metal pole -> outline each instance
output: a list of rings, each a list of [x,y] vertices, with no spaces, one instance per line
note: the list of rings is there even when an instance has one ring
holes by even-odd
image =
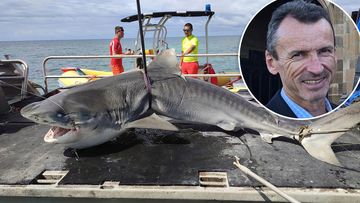
[[[140,5],[140,0],[137,0],[137,9],[138,15],[139,29],[141,44],[142,51],[143,63],[144,70],[146,77],[147,75],[147,69],[146,62],[145,49],[144,38],[142,26],[141,10]]]
[[[239,158],[235,156],[236,160],[233,164],[237,166],[241,171],[250,176],[256,180],[263,184],[278,194],[287,200],[292,203],[300,203],[299,201],[293,198],[280,190],[275,186],[273,185],[269,182],[251,171],[251,170],[244,166],[239,163]]]
[[[205,25],[205,37],[206,39],[205,38],[206,43],[205,41],[206,45],[206,54],[208,54],[208,25],[212,17],[212,16],[211,14],[208,18],[208,19]],[[206,57],[206,63],[210,63],[208,61],[208,57]]]

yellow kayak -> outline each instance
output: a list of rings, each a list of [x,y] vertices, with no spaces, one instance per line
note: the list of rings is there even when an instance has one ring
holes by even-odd
[[[218,85],[219,86],[223,86],[230,85],[235,82],[241,79],[241,76],[219,76],[217,77]],[[224,74],[238,74],[238,72],[224,72]]]
[[[241,79],[241,76],[219,76],[215,77],[198,77],[202,80],[209,82],[218,86],[227,86],[231,85],[235,82]],[[202,66],[201,66],[199,70],[199,74],[214,74],[216,73],[213,67],[212,68],[212,64],[207,63]],[[238,72],[222,72],[220,73],[227,74],[238,74]]]
[[[113,76],[113,73],[110,71],[101,71],[88,69],[78,68],[62,68],[63,74],[60,76],[64,76],[64,78],[60,78],[58,80],[60,88],[61,87],[66,87],[78,85],[86,83],[95,80],[99,79],[104,76]],[[78,76],[88,76],[88,78],[75,78]],[[65,78],[66,77],[75,77],[73,78]]]
[[[80,68],[76,68],[70,67],[72,68],[62,68],[63,74],[60,76],[64,76],[64,78],[60,78],[58,80],[60,88],[61,87],[66,87],[78,85],[82,84],[108,76],[113,76],[113,73],[110,71],[101,71],[89,69]],[[232,84],[242,78],[239,76],[218,76],[217,79],[217,84],[218,86],[222,86],[232,92],[237,92],[245,88],[243,87],[234,87]],[[236,74],[236,72],[226,72],[223,74]],[[200,77],[200,79],[205,80],[210,80],[210,78]],[[76,78],[76,76],[88,76],[87,78],[81,77],[83,78]],[[66,77],[75,77],[73,78],[65,78]],[[201,70],[200,73],[204,73]]]

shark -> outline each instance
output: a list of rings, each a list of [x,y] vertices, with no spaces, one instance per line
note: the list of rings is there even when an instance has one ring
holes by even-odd
[[[105,78],[74,87],[52,96],[42,101],[29,104],[21,109],[22,116],[40,124],[47,125],[51,127],[44,137],[45,142],[63,144],[69,147],[77,149],[86,148],[104,143],[118,136],[127,130],[133,128],[150,128],[174,131],[179,129],[166,118],[194,123],[202,123],[217,126],[226,131],[236,131],[242,129],[252,129],[257,131],[266,142],[271,143],[276,137],[285,137],[298,141],[310,155],[317,159],[334,165],[341,166],[330,145],[339,137],[348,131],[356,127],[360,122],[360,102],[339,110],[319,119],[302,121],[289,119],[275,115],[265,109],[253,104],[237,94],[195,78],[185,78],[179,72],[175,50],[168,50],[159,55],[149,64],[147,74],[140,70],[129,71],[116,76]]]

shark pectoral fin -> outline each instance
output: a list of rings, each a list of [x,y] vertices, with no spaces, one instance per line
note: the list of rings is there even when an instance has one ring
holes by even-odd
[[[337,138],[341,136],[345,132],[338,132],[340,133],[319,134],[313,134],[302,139],[301,142],[302,145],[309,154],[315,158],[325,162],[331,164],[339,166],[342,166],[340,162],[338,160],[336,156],[331,147],[331,145]]]
[[[259,132],[262,139],[263,140],[268,143],[272,143],[272,139],[283,136],[283,135],[278,134],[274,134],[265,132]]]
[[[216,125],[224,130],[229,131],[235,131],[236,129],[236,125],[234,123],[230,122],[220,122],[222,123],[219,123]]]
[[[153,114],[149,116],[132,122],[127,124],[126,127],[129,128],[144,128],[159,129],[173,131],[178,131],[178,128],[169,122],[155,114]]]

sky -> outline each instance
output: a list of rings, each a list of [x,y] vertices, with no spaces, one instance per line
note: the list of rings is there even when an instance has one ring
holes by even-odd
[[[135,38],[137,33],[138,27],[137,22],[127,23],[120,22],[121,18],[136,14],[136,0],[63,0],[59,1],[49,0],[1,0],[0,5],[0,41],[46,40],[79,39],[111,39],[114,35],[114,27],[119,24],[125,28],[125,37],[130,38]],[[272,0],[141,0],[141,9],[143,13],[149,13],[163,11],[205,10],[205,4],[210,4],[215,14],[209,25],[209,31],[211,36],[218,35],[241,35],[243,30],[254,15],[262,8]],[[204,30],[205,18],[173,18],[166,24],[168,29],[168,36],[183,36],[182,27],[187,22],[193,23],[194,27],[194,33],[200,36],[204,35]],[[334,0],[334,2],[341,7],[348,13],[360,8],[359,0]]]

